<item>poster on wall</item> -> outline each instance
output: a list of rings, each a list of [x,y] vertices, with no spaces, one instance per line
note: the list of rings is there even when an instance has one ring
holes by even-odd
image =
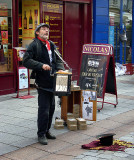
[[[28,69],[24,67],[19,67],[19,89],[24,89],[28,88]]]
[[[57,49],[61,52],[59,53],[64,53],[62,52],[63,48],[63,5],[61,4],[56,4],[52,3],[42,2],[43,10],[43,22],[48,24],[49,26],[50,24],[50,32],[49,39],[53,41],[57,47]]]
[[[1,31],[2,43],[3,44],[8,44],[8,31]]]
[[[97,96],[96,91],[86,90],[82,90],[82,117],[87,120],[96,120],[96,106]]]
[[[35,29],[39,23],[40,18],[39,15],[39,1],[35,0],[23,0],[22,3],[22,36],[23,34],[22,39],[22,47],[27,48],[29,43],[30,43],[35,36],[34,32],[35,30]]]
[[[0,20],[1,30],[8,30],[8,17],[0,17]]]
[[[8,16],[8,12],[7,3],[0,3],[0,16]]]

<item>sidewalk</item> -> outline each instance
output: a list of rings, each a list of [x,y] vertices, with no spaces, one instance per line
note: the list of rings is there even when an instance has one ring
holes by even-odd
[[[38,143],[37,142],[37,134],[36,136],[37,128],[36,124],[37,118],[37,94],[34,89],[30,94],[35,96],[35,98],[27,99],[21,99],[11,98],[15,95],[1,96],[0,99],[0,160],[64,160],[79,159],[88,160],[110,160],[133,160],[134,152],[134,148],[129,148],[125,150],[125,152],[116,152],[92,150],[87,150],[81,149],[81,144],[86,144],[96,139],[96,135],[104,133],[115,133],[114,138],[127,141],[134,143],[134,80],[134,75],[125,75],[123,76],[116,77],[117,82],[118,102],[119,102],[116,108],[112,105],[108,104],[104,104],[104,108],[99,112],[97,112],[97,122],[87,121],[88,126],[87,130],[69,131],[66,127],[61,130],[57,130],[52,127],[51,132],[58,136],[56,140],[49,140],[48,146],[44,146]],[[57,104],[53,122],[54,125],[54,120],[56,116],[61,117],[60,108]],[[106,94],[106,99],[110,102],[115,102],[115,97],[110,95]],[[98,103],[98,108],[102,106]]]

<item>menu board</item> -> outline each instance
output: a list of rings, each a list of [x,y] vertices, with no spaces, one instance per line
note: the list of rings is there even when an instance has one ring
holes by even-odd
[[[52,3],[42,2],[43,10],[43,23],[48,23],[46,24],[50,25],[50,32],[49,39],[54,42],[57,47],[57,48],[60,52],[61,53],[62,53],[63,45],[63,39],[62,41],[63,37],[62,38],[63,30],[63,22],[62,18],[63,14],[63,5],[61,4],[56,4]]]
[[[80,76],[79,81],[80,88],[83,90],[90,90],[97,91],[97,97],[99,98],[103,97],[105,92],[109,93],[116,94],[115,72],[114,58],[113,56],[112,49],[111,45],[107,45],[91,44],[86,44],[83,46],[83,50],[81,62]]]
[[[100,97],[102,96],[103,90],[104,80],[106,68],[107,58],[106,56],[96,55],[90,55],[84,54],[82,58],[82,63],[81,68],[80,79],[79,84],[80,82],[80,88],[84,90],[88,89],[91,90],[97,91],[97,95]]]

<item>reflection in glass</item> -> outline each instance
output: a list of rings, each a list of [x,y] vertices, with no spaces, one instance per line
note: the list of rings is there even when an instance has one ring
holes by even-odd
[[[131,63],[131,53],[132,33],[132,0],[122,0],[123,4],[122,3],[123,7],[122,13],[123,17],[120,17],[121,16],[120,5],[121,5],[120,0],[109,0],[109,22],[110,22],[112,18],[112,24],[113,25],[109,24],[109,43],[113,45],[114,49],[114,53],[116,62],[120,62],[120,43],[122,43],[123,50],[122,51],[122,57],[123,63]],[[127,41],[125,42],[126,41],[121,42],[120,36],[120,32],[122,29],[122,32],[126,32]],[[120,19],[122,18],[122,23],[121,25]],[[114,27],[111,27],[112,26]]]

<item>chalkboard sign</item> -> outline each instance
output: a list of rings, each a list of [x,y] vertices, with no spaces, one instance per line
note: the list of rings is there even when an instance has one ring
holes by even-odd
[[[97,44],[85,44],[84,46],[83,44],[83,49],[81,61],[80,75],[79,80],[79,85],[82,90],[90,90],[97,91],[97,98],[104,98],[105,93],[109,93],[117,95],[116,83],[115,74],[115,69],[114,58],[113,49],[111,45]]]
[[[82,58],[82,63],[81,68],[80,79],[79,84],[80,82],[80,88],[83,90],[88,90],[86,89],[97,91],[97,96],[102,97],[104,81],[105,74],[106,72],[106,68],[107,58],[106,56],[96,55],[90,55],[84,54]]]

